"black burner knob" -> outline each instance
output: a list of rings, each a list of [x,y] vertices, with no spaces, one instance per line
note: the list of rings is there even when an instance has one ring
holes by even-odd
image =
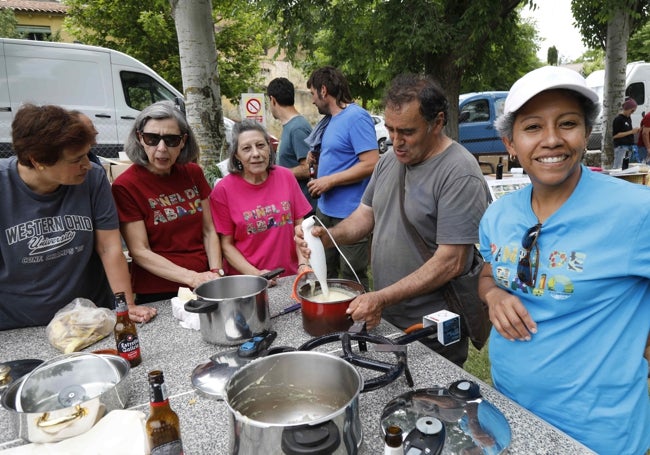
[[[467,380],[460,380],[452,383],[448,388],[450,394],[455,397],[466,400],[471,400],[476,399],[481,397],[480,389],[477,383]]]

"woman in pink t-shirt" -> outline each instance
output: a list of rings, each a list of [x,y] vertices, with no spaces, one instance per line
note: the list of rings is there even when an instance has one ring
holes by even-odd
[[[258,275],[279,267],[285,268],[284,276],[296,274],[299,264],[306,263],[294,241],[294,229],[311,210],[311,206],[304,196],[292,172],[285,168],[273,165],[275,158],[270,145],[270,137],[262,125],[252,120],[244,120],[233,127],[228,169],[230,173],[217,184],[210,195],[211,212],[216,229],[220,235],[222,252],[226,260],[225,269],[228,274],[239,274]]]

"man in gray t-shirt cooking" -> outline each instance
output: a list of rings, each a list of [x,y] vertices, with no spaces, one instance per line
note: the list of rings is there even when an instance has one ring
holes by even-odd
[[[474,244],[478,242],[478,224],[489,202],[489,190],[476,160],[468,151],[445,135],[444,128],[447,121],[448,102],[439,86],[430,79],[414,75],[402,75],[393,80],[384,100],[386,126],[393,142],[393,151],[384,155],[377,165],[359,206],[349,217],[330,230],[337,243],[348,244],[372,232],[372,268],[375,291],[358,296],[347,309],[354,321],[365,320],[369,329],[378,325],[382,317],[402,330],[421,322],[424,315],[448,308],[440,289],[452,279],[468,271],[472,264]],[[427,339],[425,344],[461,367],[467,357],[468,341],[464,335],[460,342],[447,346],[440,345],[437,340]],[[332,243],[322,229],[314,228],[313,233],[320,236],[326,248]],[[430,258],[425,258],[421,252],[422,241],[427,246]],[[405,216],[417,234],[406,223]],[[399,188],[403,180],[403,193]]]

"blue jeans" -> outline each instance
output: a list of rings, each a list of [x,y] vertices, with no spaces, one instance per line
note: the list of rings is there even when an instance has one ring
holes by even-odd
[[[612,167],[614,169],[618,169],[622,168],[623,157],[627,156],[630,157],[633,149],[631,145],[622,145],[614,147],[614,161]]]

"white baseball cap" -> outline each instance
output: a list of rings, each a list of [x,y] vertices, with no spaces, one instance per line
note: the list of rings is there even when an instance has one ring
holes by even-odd
[[[577,72],[568,68],[553,66],[545,66],[532,71],[523,76],[513,84],[506,99],[504,107],[504,114],[509,114],[518,110],[533,97],[544,91],[554,89],[567,89],[577,92],[593,102],[598,102],[598,95],[592,89],[587,86],[584,77]]]

